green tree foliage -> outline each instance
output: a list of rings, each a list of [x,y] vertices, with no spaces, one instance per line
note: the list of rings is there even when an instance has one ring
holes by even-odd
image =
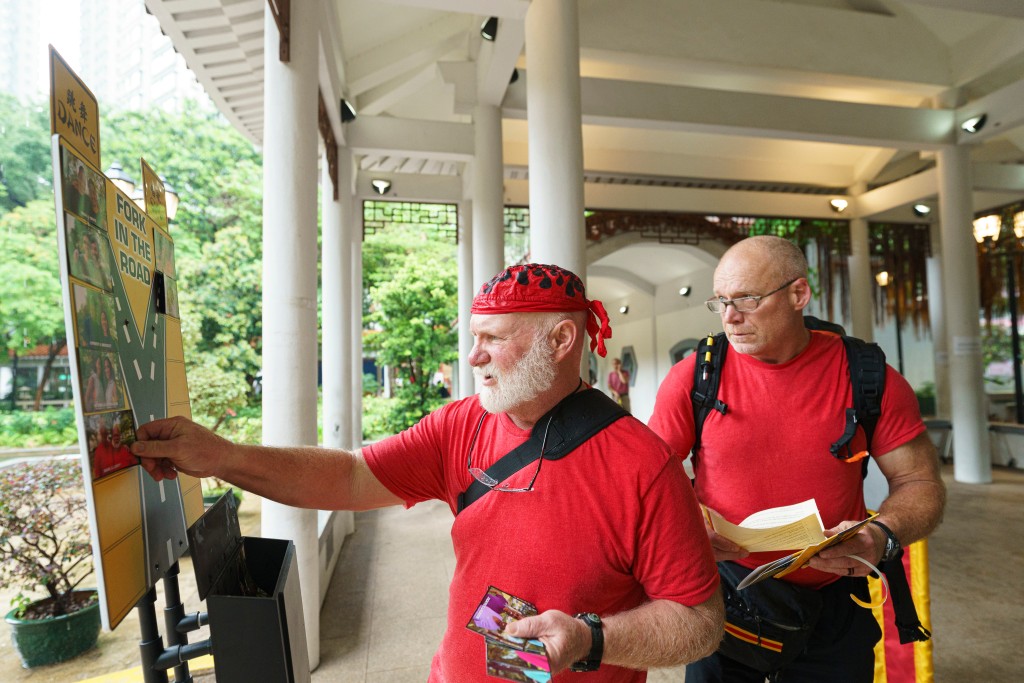
[[[25,206],[32,200],[49,196],[52,191],[51,153],[50,149],[48,108],[41,103],[26,106],[19,103],[17,99],[7,94],[0,94],[0,214]]]
[[[161,112],[117,112],[105,119],[102,136],[104,160],[120,161],[130,176],[140,177],[137,160],[141,155],[156,172],[165,177],[179,195],[180,203],[172,227],[182,316],[186,326],[187,367],[196,420],[217,428],[227,415],[256,400],[250,388],[261,364],[262,332],[262,159],[257,149],[214,112],[189,104],[181,114]],[[216,398],[214,387],[224,395]]]
[[[31,352],[39,346],[45,347],[48,356],[42,380],[37,388],[35,409],[39,409],[42,396],[54,360],[66,344],[64,317],[58,266],[58,253],[53,202],[39,198],[0,217],[0,298],[0,337],[6,357],[12,352],[20,356]]]
[[[424,236],[421,228],[417,231],[395,227],[367,242],[365,266],[372,305],[367,321],[377,332],[368,339],[367,346],[377,352],[378,363],[392,367],[397,378],[392,409],[384,422],[388,430],[395,432],[410,426],[445,401],[430,380],[441,364],[455,361],[457,357],[457,277],[453,245]]]
[[[217,112],[189,103],[180,114],[157,111],[137,112],[121,111],[105,116],[101,126],[102,153],[105,165],[118,160],[127,173],[138,181],[141,174],[138,158],[142,157],[159,174],[165,177],[179,195],[180,204],[172,231],[176,244],[176,258],[184,251],[189,256],[198,258],[203,244],[214,241],[217,232],[223,228],[240,225],[254,228],[258,236],[262,209],[262,159],[257,149],[223,120]]]
[[[262,160],[258,150],[213,111],[189,104],[183,112],[104,112],[101,128],[103,170],[116,160],[135,181],[141,181],[140,156],[178,192],[181,204],[170,230],[175,242],[176,273],[183,322],[196,324],[186,343],[190,389],[198,402],[195,416],[213,427],[226,413],[252,401],[251,383],[261,364]],[[64,316],[60,290],[55,216],[50,181],[52,177],[47,107],[24,106],[12,98],[0,96],[0,162],[3,168],[0,183],[0,329],[4,348],[21,353],[45,343],[55,355],[65,343]],[[214,386],[223,393],[223,400],[207,400]]]

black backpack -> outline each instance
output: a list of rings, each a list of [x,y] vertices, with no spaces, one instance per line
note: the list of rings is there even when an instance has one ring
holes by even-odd
[[[804,316],[805,326],[811,330],[818,330],[836,334],[842,338],[847,355],[854,406],[846,409],[845,431],[830,447],[831,454],[841,460],[863,459],[863,472],[866,476],[869,451],[874,429],[881,414],[881,403],[885,385],[886,364],[885,355],[879,346],[845,334],[842,326],[810,316]],[[694,381],[691,396],[694,418],[695,438],[692,450],[695,457],[700,446],[703,424],[713,409],[727,415],[728,406],[717,397],[721,374],[729,346],[724,331],[701,340],[696,350],[697,358],[694,369]],[[850,445],[858,425],[862,427],[867,439],[868,450],[861,453],[854,453]]]
[[[828,332],[839,335],[844,342],[852,387],[853,407],[846,409],[846,421],[844,433],[830,447],[831,454],[841,460],[862,460],[862,477],[867,475],[870,447],[874,429],[881,414],[881,403],[885,385],[886,364],[884,353],[877,344],[846,335],[842,326],[810,316],[804,316],[805,325],[808,329]],[[722,332],[700,341],[697,349],[698,359],[695,365],[693,389],[691,395],[695,425],[695,439],[692,451],[695,459],[700,446],[703,424],[712,409],[727,415],[728,406],[717,398],[721,372],[729,345]],[[931,633],[920,622],[913,601],[902,562],[903,549],[891,562],[883,562],[879,568],[887,575],[899,639],[902,644],[930,639]],[[850,445],[858,425],[864,429],[868,450],[854,454]]]

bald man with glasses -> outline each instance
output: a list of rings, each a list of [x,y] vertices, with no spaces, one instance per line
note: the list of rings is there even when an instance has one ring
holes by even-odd
[[[792,242],[773,236],[755,236],[738,242],[724,254],[714,274],[714,296],[705,303],[711,312],[718,313],[729,345],[721,370],[717,397],[729,407],[723,412],[711,411],[703,426],[699,448],[692,458],[697,499],[735,525],[761,510],[815,500],[828,536],[866,518],[861,463],[834,458],[829,447],[843,432],[852,394],[844,343],[836,334],[809,330],[802,317],[811,297],[806,258]],[[872,571],[858,557],[875,566],[899,552],[900,547],[927,536],[940,521],[945,499],[936,453],[921,419],[914,392],[904,378],[887,365],[881,415],[870,443],[859,425],[851,444],[854,453],[868,452],[888,481],[889,493],[874,524],[868,524],[849,539],[811,559],[809,566],[778,579],[818,591],[825,605],[805,651],[781,671],[783,681],[870,683],[874,676],[873,646],[881,634],[871,611],[853,604],[851,594],[870,602],[865,576]],[[688,457],[696,439],[691,394],[697,353],[674,365],[659,389],[649,426],[682,458]],[[718,652],[686,668],[686,682],[763,683],[766,673]],[[707,528],[716,559],[750,569],[790,552],[750,552]]]
[[[446,404],[406,431],[351,453],[317,448],[273,448],[232,444],[180,417],[140,426],[133,450],[154,478],[175,477],[178,470],[197,476],[215,475],[261,495],[295,507],[359,510],[441,499],[457,516],[451,532],[456,561],[450,589],[447,630],[431,665],[430,682],[488,681],[484,639],[467,628],[490,585],[535,605],[540,613],[508,625],[506,635],[543,640],[555,681],[569,668],[590,682],[641,683],[650,667],[679,665],[708,655],[721,639],[723,608],[712,552],[692,489],[678,461],[660,439],[601,392],[586,385],[579,375],[587,334],[591,348],[604,357],[611,330],[602,304],[588,299],[581,279],[559,266],[532,264],[509,267],[482,286],[470,309],[474,346],[466,361],[474,367],[479,395]],[[609,412],[615,418],[574,442],[574,425],[591,414]],[[539,446],[516,469],[499,475],[495,467],[535,440]],[[580,401],[590,409],[573,412]]]

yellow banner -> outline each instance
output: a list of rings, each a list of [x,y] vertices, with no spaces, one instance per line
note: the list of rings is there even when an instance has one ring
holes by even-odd
[[[91,91],[67,64],[51,45],[49,48],[51,80],[51,134],[58,134],[96,168],[100,168],[100,139],[98,103]]]
[[[168,227],[165,191],[163,183],[158,176],[143,158],[141,162],[142,174],[142,185],[146,208],[146,212],[153,218],[162,229],[166,231]]]

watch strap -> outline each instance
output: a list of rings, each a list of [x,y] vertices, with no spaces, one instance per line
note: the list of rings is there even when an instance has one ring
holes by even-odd
[[[902,547],[900,542],[892,530],[888,526],[881,522],[874,519],[869,522],[881,529],[886,538],[886,543],[882,557],[882,561],[888,561],[896,557]]]
[[[572,664],[569,669],[576,672],[590,672],[598,670],[603,656],[604,637],[602,624],[599,616],[593,613],[579,613],[574,617],[581,620],[590,628],[592,640],[591,648],[586,658]]]

